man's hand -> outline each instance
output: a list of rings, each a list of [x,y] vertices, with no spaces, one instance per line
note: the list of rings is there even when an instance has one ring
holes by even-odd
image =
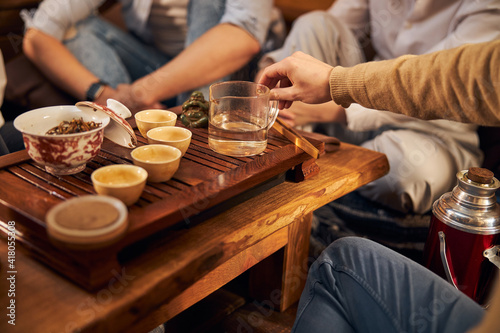
[[[301,52],[296,52],[291,56],[266,68],[259,79],[259,83],[267,86],[271,89],[271,99],[279,100],[279,108],[284,109],[289,108],[293,101],[299,101],[310,104],[317,104],[331,101],[329,82],[330,73],[333,67]]]
[[[117,100],[127,106],[131,111],[134,114],[139,111],[147,109],[165,109],[164,105],[158,102],[152,102],[148,101],[146,96],[147,92],[146,90],[138,89],[133,85],[125,84],[118,85],[114,95],[107,98],[112,98]]]

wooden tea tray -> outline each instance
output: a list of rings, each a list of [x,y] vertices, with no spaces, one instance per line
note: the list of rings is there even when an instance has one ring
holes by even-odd
[[[129,227],[125,235],[115,243],[100,249],[85,251],[73,250],[51,242],[46,233],[45,215],[50,208],[68,199],[82,195],[95,194],[89,175],[100,166],[119,163],[132,164],[130,149],[119,146],[106,139],[98,156],[88,163],[85,170],[77,174],[68,176],[53,176],[31,160],[25,150],[0,157],[0,232],[7,234],[7,221],[15,221],[17,242],[22,244],[31,255],[86,289],[95,290],[105,285],[121,268],[130,253],[140,248],[141,244],[154,242],[171,228],[182,228],[189,227],[268,189],[284,181],[287,174],[297,182],[318,173],[319,169],[311,157],[273,129],[269,133],[268,147],[264,153],[256,157],[236,158],[221,155],[214,152],[208,146],[207,129],[192,129],[193,135],[191,145],[181,161],[179,169],[170,181],[162,183],[148,183],[139,201],[129,208]],[[310,138],[311,143],[323,153],[325,143]],[[136,129],[139,145],[148,144]]]

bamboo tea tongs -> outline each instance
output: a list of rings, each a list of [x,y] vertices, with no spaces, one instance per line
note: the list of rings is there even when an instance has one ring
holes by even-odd
[[[313,158],[318,159],[319,157],[319,150],[315,147],[305,138],[293,128],[287,124],[282,120],[278,117],[272,127],[277,130],[281,134],[283,135],[297,146],[313,157]]]

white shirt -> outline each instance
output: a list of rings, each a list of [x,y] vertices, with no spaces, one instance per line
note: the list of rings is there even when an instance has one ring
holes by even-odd
[[[184,48],[187,31],[187,10],[188,0],[153,0],[149,17],[148,22],[152,35],[154,44],[157,48],[166,54],[173,57],[180,53]]]
[[[68,29],[81,20],[96,12],[99,7],[106,0],[44,0],[40,4],[34,15],[26,11],[22,11],[21,15],[27,28],[33,27],[59,40],[63,39]],[[240,27],[249,33],[263,46],[266,41],[268,30],[270,25],[273,1],[267,0],[226,0],[224,14],[219,23],[229,23]],[[148,20],[150,16],[153,0],[120,0],[123,6],[123,16],[128,29],[133,31],[145,41],[152,41],[152,35],[148,25]]]
[[[67,0],[63,1],[55,0],[44,0],[40,4],[37,10],[32,16],[26,11],[22,11],[21,15],[26,24],[27,28],[32,27],[44,32],[59,40],[63,40],[68,30],[77,23],[93,14],[97,14],[97,10],[106,0]],[[122,13],[127,28],[135,33],[145,41],[148,42],[152,41],[152,35],[147,24],[151,11],[153,0],[120,0],[123,7]]]
[[[372,43],[380,60],[390,59],[407,54],[422,54],[444,49],[456,47],[466,43],[476,43],[494,40],[500,38],[500,0],[340,0],[336,0],[328,12],[333,16],[344,22],[358,35],[366,28],[370,30]]]

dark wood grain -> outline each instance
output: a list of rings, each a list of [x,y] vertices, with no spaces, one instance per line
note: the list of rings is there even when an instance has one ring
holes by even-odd
[[[280,304],[272,304],[281,311],[284,311],[298,300],[304,287],[307,275],[309,260],[308,255],[309,241],[312,219],[312,213],[308,213],[301,219],[295,221],[288,226],[288,243],[280,252],[275,253],[259,263],[250,270],[250,284],[249,289],[251,297],[259,301],[264,303],[276,298],[276,294],[280,296]]]
[[[268,147],[264,153],[258,156],[240,158],[221,155],[214,152],[209,148],[207,129],[192,129],[193,139],[190,147],[181,161],[179,169],[171,180],[163,183],[148,183],[137,203],[129,207],[129,227],[125,235],[115,243],[101,249],[101,253],[106,253],[110,260],[103,260],[93,251],[66,252],[63,244],[58,243],[46,237],[45,216],[49,209],[66,200],[82,195],[95,194],[90,177],[93,171],[103,166],[114,164],[132,164],[130,149],[115,144],[106,139],[99,153],[93,160],[88,162],[85,169],[78,174],[65,176],[55,176],[47,173],[43,167],[31,161],[24,151],[0,157],[0,179],[3,185],[0,190],[0,219],[4,221],[15,218],[24,230],[19,239],[19,243],[25,244],[36,257],[82,286],[88,289],[97,289],[109,279],[112,268],[117,268],[117,258],[122,250],[163,230],[171,228],[190,227],[283,181],[286,172],[308,160],[309,156],[278,134],[271,131]],[[139,145],[147,144],[147,140],[142,137],[136,128]],[[323,145],[322,141],[314,141],[318,148],[322,149]],[[177,126],[183,125],[178,121]]]
[[[30,158],[26,150],[23,150],[2,156],[0,160],[0,169],[6,168],[6,167],[20,163],[30,160]]]
[[[292,257],[301,249],[294,244],[308,233],[301,228],[290,227],[294,222],[301,221],[317,208],[386,174],[389,168],[386,157],[382,154],[358,147],[342,143],[337,151],[323,155],[317,162],[321,170],[319,174],[301,182],[283,182],[193,227],[162,231],[123,250],[125,255],[119,257],[120,267],[111,268],[112,276],[101,290],[90,292],[81,288],[48,267],[42,259],[38,260],[29,247],[18,245],[16,249],[17,268],[16,287],[17,313],[24,317],[16,323],[16,329],[23,332],[62,332],[69,331],[92,332],[136,332],[135,327],[144,327],[144,331],[170,318],[182,308],[194,304],[200,297],[222,287],[231,276],[236,276],[272,254],[286,243],[295,246],[295,251],[286,251]],[[0,204],[1,228],[6,216],[16,210]],[[7,242],[0,237],[0,258],[7,258]],[[0,179],[16,179],[9,171],[0,170]],[[19,226],[20,232],[26,231],[20,216],[11,217]],[[10,331],[6,320],[0,322],[0,331]],[[39,225],[35,232],[44,237],[43,226]],[[2,202],[12,194],[0,192]],[[0,306],[6,306],[8,298],[0,298]],[[64,251],[55,249],[49,256]],[[101,257],[108,257],[107,252],[101,251]],[[291,301],[293,294],[282,297]],[[290,258],[291,263],[302,261]],[[128,278],[119,280],[116,275]],[[292,234],[300,228],[300,234]]]

